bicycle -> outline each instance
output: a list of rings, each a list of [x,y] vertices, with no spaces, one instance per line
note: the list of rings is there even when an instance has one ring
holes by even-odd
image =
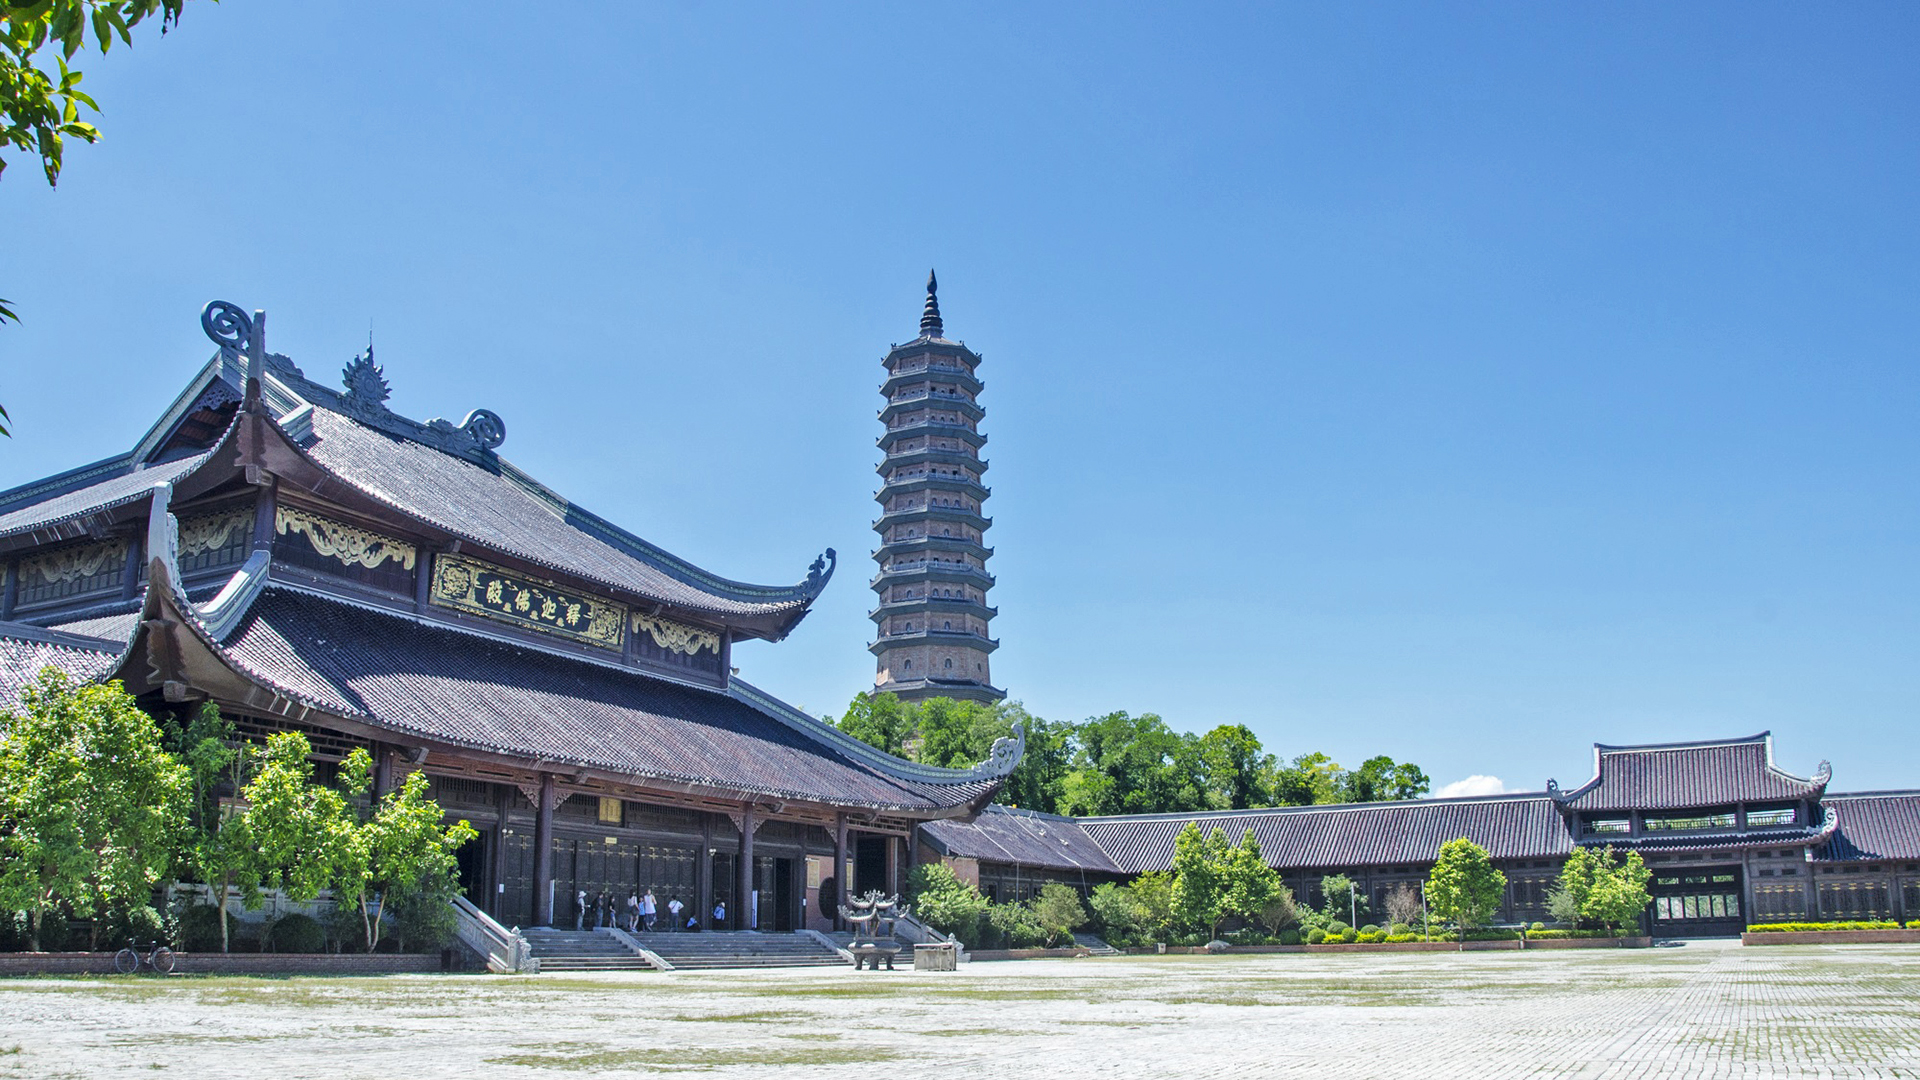
[[[144,956],[138,943],[131,939],[127,947],[120,950],[115,957],[115,968],[121,974],[136,974],[144,965],[156,974],[170,974],[174,968],[175,958],[173,951],[165,946],[156,942],[148,942]]]

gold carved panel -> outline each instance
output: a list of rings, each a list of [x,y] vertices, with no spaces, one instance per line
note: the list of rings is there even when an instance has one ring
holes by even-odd
[[[359,565],[373,570],[391,559],[410,571],[416,564],[416,547],[403,541],[282,505],[275,508],[276,530],[279,535],[304,534],[318,554],[336,559],[345,566]]]
[[[64,548],[25,557],[20,562],[19,568],[23,586],[29,589],[67,584],[96,576],[120,568],[127,554],[127,543],[124,539]]]
[[[252,507],[244,506],[211,514],[188,517],[179,522],[179,555],[184,559],[208,554],[238,542],[235,533],[245,536],[251,531],[254,513]]]
[[[646,632],[657,646],[669,652],[693,655],[704,649],[709,649],[718,655],[721,649],[721,641],[718,633],[645,614],[636,614],[633,625],[636,632]]]
[[[623,604],[580,595],[547,582],[514,574],[497,566],[456,555],[440,554],[435,557],[431,602],[442,607],[472,613],[612,650],[622,649],[628,609]]]

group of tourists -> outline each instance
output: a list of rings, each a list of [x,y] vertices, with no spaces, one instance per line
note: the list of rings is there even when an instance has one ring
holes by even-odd
[[[583,889],[576,891],[576,930],[616,928],[631,932],[652,932],[659,928],[661,910],[652,888],[642,892],[631,890],[624,901],[619,900],[615,892],[603,888],[596,896]],[[664,907],[667,930],[696,932],[702,929],[697,913],[690,911],[677,895],[671,895]],[[713,915],[715,929],[724,927],[726,914],[724,901],[715,904]]]

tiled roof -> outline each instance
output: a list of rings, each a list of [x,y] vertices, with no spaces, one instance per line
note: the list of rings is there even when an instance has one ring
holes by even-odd
[[[1920,791],[1895,791],[1852,794],[1827,795],[1821,804],[1837,817],[1837,830],[1825,846],[1816,850],[1816,859],[1823,861],[1841,861],[1887,859],[1920,859]]]
[[[77,488],[50,483],[30,486],[8,493],[0,503],[0,537],[42,529],[104,510],[146,499],[156,484],[170,482],[190,472],[207,459],[205,453],[169,462],[137,469],[123,463],[104,471],[102,479],[92,479]]]
[[[991,795],[997,780],[967,780],[942,784],[885,775],[726,693],[699,689],[269,585],[222,643],[227,657],[249,675],[325,711],[405,734],[468,748],[656,779],[787,798],[887,809],[932,810],[966,805]]]
[[[314,439],[304,443],[307,454],[323,468],[381,502],[480,546],[497,549],[533,563],[676,605],[721,615],[751,616],[803,611],[816,593],[803,585],[775,587],[747,585],[710,575],[576,507],[503,461],[495,469],[374,428],[318,405],[310,412]]]
[[[123,651],[123,643],[60,633],[14,623],[0,623],[0,712],[11,712],[19,707],[23,689],[35,681],[47,666],[57,667],[82,681],[101,677],[112,667]]]
[[[1559,795],[1567,808],[1585,811],[1617,811],[1718,806],[1736,803],[1807,798],[1817,795],[1826,782],[1823,774],[1811,780],[1793,776],[1772,766],[1770,737],[1765,733],[1744,739],[1646,746],[1596,746],[1597,764],[1596,777],[1581,788]]]
[[[1023,866],[1119,874],[1123,872],[1074,819],[995,805],[990,806],[971,822],[948,820],[929,822],[922,827],[921,834],[940,854]]]
[[[1442,844],[1463,837],[1476,842],[1496,859],[1563,857],[1573,846],[1555,802],[1543,794],[1237,811],[1195,815],[1152,815],[1080,819],[1080,824],[1125,873],[1163,871],[1170,868],[1175,839],[1189,822],[1197,822],[1203,832],[1218,827],[1228,841],[1238,843],[1245,830],[1252,829],[1269,864],[1289,868],[1328,868],[1432,862]]]

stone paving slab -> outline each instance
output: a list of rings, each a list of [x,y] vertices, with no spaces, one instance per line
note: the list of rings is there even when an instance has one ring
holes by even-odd
[[[146,1077],[395,1078],[618,1076],[697,1072],[723,1077],[1272,1077],[1357,1078],[1920,1077],[1920,948],[1872,945],[1750,949],[1714,942],[1648,950],[1410,954],[1096,958],[965,965],[958,973],[823,969],[509,977],[408,975],[355,979],[0,979],[0,1077]]]

